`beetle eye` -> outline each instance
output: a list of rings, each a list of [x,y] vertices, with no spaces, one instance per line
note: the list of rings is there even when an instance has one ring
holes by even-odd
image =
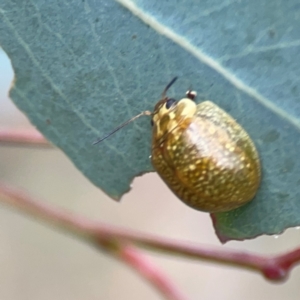
[[[186,93],[187,98],[189,98],[189,99],[194,101],[197,95],[196,91],[188,90]]]
[[[167,100],[166,103],[166,108],[168,109],[172,106],[174,106],[172,105],[178,101],[172,98],[171,98]]]

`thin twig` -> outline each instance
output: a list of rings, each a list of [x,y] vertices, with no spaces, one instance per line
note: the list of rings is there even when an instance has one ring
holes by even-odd
[[[300,262],[300,248],[281,255],[273,256],[267,256],[233,250],[218,249],[202,245],[193,245],[189,243],[160,238],[127,230],[117,228],[97,222],[91,221],[85,218],[75,215],[41,202],[35,201],[27,194],[18,190],[0,184],[0,201],[14,207],[19,209],[23,212],[47,222],[53,225],[83,238],[96,245],[102,245],[106,242],[115,243],[130,243],[131,245],[140,246],[150,249],[175,255],[219,263],[251,270],[262,274],[269,280],[277,281],[286,279],[291,269]]]
[[[17,146],[27,146],[33,147],[31,146],[40,147],[52,147],[52,146],[43,136],[43,135],[36,130],[25,130],[21,129],[17,130],[7,129],[0,129],[0,145]]]
[[[168,300],[187,300],[187,298],[180,292],[175,284],[171,282],[165,274],[137,249],[134,246],[127,242],[125,243],[116,239],[112,236],[110,237],[104,236],[100,239],[94,240],[92,235],[85,228],[89,221],[72,215],[62,210],[40,203],[36,202],[32,199],[27,194],[5,185],[0,184],[0,202],[2,202],[20,210],[31,216],[47,222],[57,227],[86,240],[101,249],[105,251],[133,269]]]
[[[175,287],[173,283],[171,283],[167,276],[163,274],[161,270],[160,270],[145,256],[141,254],[138,250],[133,247],[129,246],[125,246],[119,251],[118,256],[121,260],[129,265],[151,284],[154,288],[158,289],[165,299],[174,300],[186,300],[187,298]]]

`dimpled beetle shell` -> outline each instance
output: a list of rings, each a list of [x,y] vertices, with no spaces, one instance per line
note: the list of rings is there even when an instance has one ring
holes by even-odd
[[[259,185],[261,175],[259,158],[254,144],[244,129],[228,114],[212,102],[205,101],[197,105],[194,101],[188,98],[184,98],[178,101],[174,100],[170,108],[168,104],[169,98],[165,97],[156,104],[152,119],[153,124],[152,163],[157,172],[172,191],[187,205],[198,210],[210,212],[223,212],[237,208],[250,201],[255,195]]]

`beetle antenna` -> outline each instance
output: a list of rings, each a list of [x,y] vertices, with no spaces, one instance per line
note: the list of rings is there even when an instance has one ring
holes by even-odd
[[[139,114],[133,117],[129,120],[120,125],[108,134],[105,136],[97,140],[92,144],[95,145],[101,142],[112,135],[113,134],[122,128],[138,118],[145,115],[148,116],[152,115],[153,114],[149,111],[144,111]]]
[[[162,94],[162,97],[165,98],[166,94],[166,93],[168,90],[174,83],[177,79],[179,77],[174,77],[167,85],[164,90]]]

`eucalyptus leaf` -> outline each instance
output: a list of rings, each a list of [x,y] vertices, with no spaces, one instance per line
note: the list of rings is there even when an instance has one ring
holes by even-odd
[[[180,76],[178,81],[171,89],[168,95],[180,98],[190,86],[198,92],[198,101],[210,99],[229,113],[247,130],[257,146],[262,162],[262,183],[255,199],[245,207],[226,213],[212,215],[217,234],[221,240],[252,238],[262,234],[277,234],[289,227],[300,225],[300,162],[299,158],[300,134],[300,101],[299,94],[300,62],[300,4],[295,0],[276,1],[262,0],[245,1],[193,0],[162,1],[156,0],[113,0],[53,1],[40,0],[22,1],[2,0],[0,6],[0,45],[10,57],[15,74],[15,82],[10,94],[12,99],[38,129],[53,143],[64,151],[81,171],[94,183],[114,199],[119,199],[129,188],[130,183],[135,176],[153,170],[149,159],[151,144],[151,129],[149,117],[140,118],[97,146],[92,145],[93,141],[109,132],[121,123],[142,111],[152,109],[166,84],[175,76]]]

